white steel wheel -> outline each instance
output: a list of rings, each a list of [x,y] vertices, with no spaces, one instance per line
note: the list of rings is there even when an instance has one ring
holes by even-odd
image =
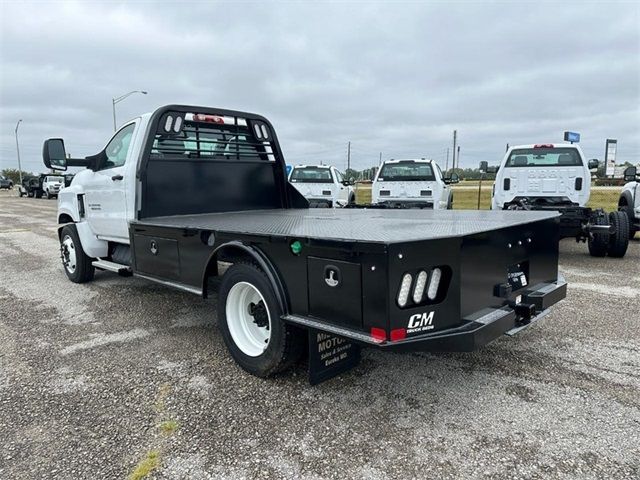
[[[255,286],[250,283],[242,281],[232,285],[227,297],[225,311],[228,330],[235,344],[246,356],[257,357],[264,353],[269,344],[271,336],[271,318],[268,307],[262,294]]]
[[[67,234],[63,239],[61,245],[61,256],[63,264],[66,270],[71,274],[75,273],[77,266],[77,259],[75,246],[72,238]]]

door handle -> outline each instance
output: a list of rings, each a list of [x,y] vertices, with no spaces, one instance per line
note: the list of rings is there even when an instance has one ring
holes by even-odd
[[[118,174],[111,177],[112,181],[118,181],[123,180],[124,177],[122,175]]]

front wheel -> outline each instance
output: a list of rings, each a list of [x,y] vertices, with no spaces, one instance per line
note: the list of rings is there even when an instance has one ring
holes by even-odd
[[[264,272],[254,263],[236,263],[227,270],[220,283],[218,310],[218,323],[225,343],[232,357],[244,370],[258,377],[268,377],[293,365],[300,358],[304,344],[300,331],[282,321],[281,317],[283,313],[271,284]]]
[[[629,242],[629,221],[625,212],[619,211],[614,211],[609,214],[609,220],[613,230],[609,240],[608,253],[610,257],[621,258],[626,254]]]
[[[75,224],[70,224],[63,227],[60,236],[60,247],[62,263],[68,278],[75,283],[83,283],[93,280],[95,269],[92,264],[92,258],[86,255],[81,244]]]

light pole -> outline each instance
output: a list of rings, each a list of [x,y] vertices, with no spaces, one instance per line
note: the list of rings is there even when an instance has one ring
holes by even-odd
[[[19,148],[18,135],[18,130],[19,126],[23,119],[19,119],[16,125],[15,130],[16,145],[17,153],[19,175],[19,177],[20,186],[22,186],[22,175],[21,164]]]
[[[127,98],[129,96],[135,93],[140,93],[146,95],[148,91],[140,91],[136,90],[127,93],[119,97],[113,98],[112,97],[113,119],[113,124],[114,130],[115,132],[117,127],[116,120],[116,107],[115,109],[116,104]]]

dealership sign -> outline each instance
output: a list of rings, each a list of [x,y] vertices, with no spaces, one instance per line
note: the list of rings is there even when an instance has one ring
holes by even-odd
[[[606,139],[605,156],[605,162],[606,166],[605,175],[608,176],[613,176],[615,172],[615,166],[617,147],[617,140],[613,139]]]

